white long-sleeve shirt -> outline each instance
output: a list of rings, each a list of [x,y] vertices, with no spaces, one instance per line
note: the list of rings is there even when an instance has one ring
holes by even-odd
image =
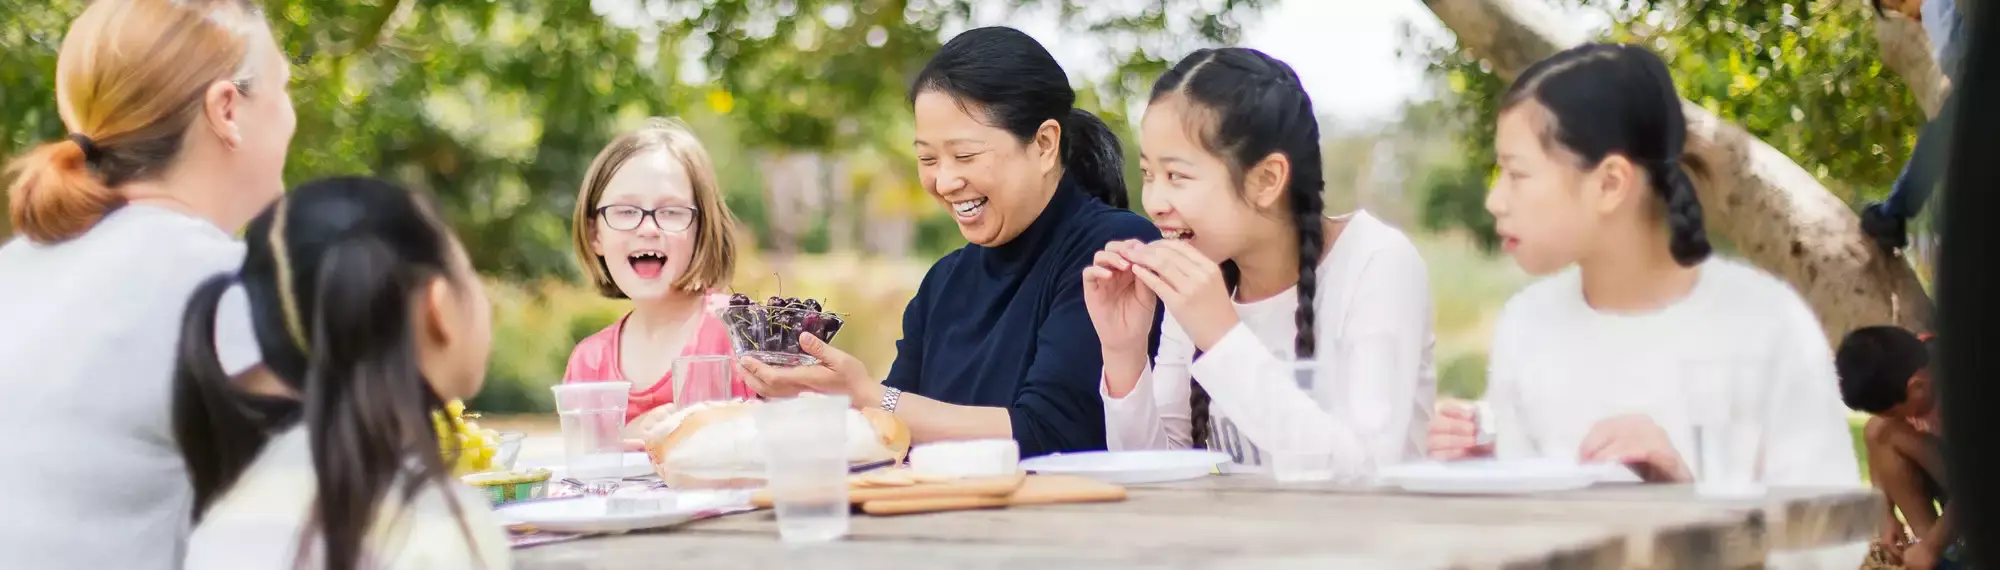
[[[1186,448],[1191,446],[1190,381],[1197,377],[1210,395],[1212,447],[1232,455],[1231,471],[1265,471],[1275,449],[1331,451],[1337,472],[1354,473],[1422,455],[1437,383],[1432,358],[1432,314],[1427,271],[1415,247],[1404,234],[1361,210],[1352,215],[1318,268],[1315,301],[1316,360],[1327,364],[1305,389],[1294,378],[1296,287],[1264,300],[1235,304],[1240,323],[1197,360],[1192,340],[1171,314],[1165,316],[1157,358],[1125,397],[1114,398],[1100,386],[1105,406],[1109,450]]]
[[[1496,325],[1486,398],[1493,415],[1498,456],[1576,459],[1588,431],[1601,420],[1625,414],[1645,414],[1661,426],[1691,471],[1696,469],[1692,427],[1698,419],[1717,417],[1743,401],[1755,401],[1761,389],[1764,483],[1791,486],[1859,485],[1859,472],[1830,350],[1815,315],[1790,285],[1741,262],[1717,257],[1703,263],[1695,286],[1684,298],[1664,308],[1644,313],[1606,313],[1591,308],[1583,298],[1580,272],[1573,267],[1525,288],[1505,305]]]

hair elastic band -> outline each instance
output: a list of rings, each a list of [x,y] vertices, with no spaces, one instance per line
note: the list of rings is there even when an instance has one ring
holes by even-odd
[[[79,133],[70,133],[67,138],[81,148],[86,163],[95,163],[102,157],[102,150],[86,135]]]

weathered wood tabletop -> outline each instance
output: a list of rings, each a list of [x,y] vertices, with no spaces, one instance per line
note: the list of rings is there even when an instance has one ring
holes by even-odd
[[[1733,501],[1700,498],[1689,486],[1603,485],[1585,490],[1520,497],[1448,497],[1401,494],[1389,489],[1317,484],[1283,484],[1255,475],[1232,475],[1132,488],[1128,500],[1121,503],[1057,505],[891,517],[854,516],[847,540],[824,545],[787,546],[778,542],[773,513],[760,511],[695,522],[668,530],[587,539],[516,550],[517,567],[526,569],[787,568],[948,568],[953,570],[1079,567],[1096,568],[1737,568],[1761,566],[1770,553],[1866,541],[1882,518],[1878,496],[1865,490],[1773,489],[1764,499]]]

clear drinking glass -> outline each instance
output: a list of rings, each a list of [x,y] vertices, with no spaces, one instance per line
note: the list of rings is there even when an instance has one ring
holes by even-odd
[[[1762,463],[1766,443],[1764,429],[1767,412],[1770,376],[1760,368],[1762,362],[1752,359],[1732,359],[1718,358],[1683,362],[1681,369],[1692,399],[1688,407],[1692,451],[1689,463],[1697,482],[1697,494],[1715,497],[1755,497],[1763,494]]]
[[[1311,482],[1332,480],[1335,475],[1333,450],[1325,444],[1327,438],[1322,434],[1314,433],[1324,422],[1303,414],[1282,414],[1277,417],[1281,436],[1268,450],[1271,455],[1270,467],[1274,479],[1280,482]],[[1331,381],[1331,360],[1295,360],[1290,363],[1291,378],[1306,395],[1316,395],[1321,383]]]
[[[797,398],[767,402],[758,406],[754,413],[759,443],[766,458],[768,487],[774,503],[781,541],[795,543],[827,542],[845,536],[849,527],[848,466],[846,451],[849,397],[804,393]]]
[[[624,445],[620,433],[625,424],[630,382],[592,382],[559,384],[552,387],[563,434],[565,463],[568,477],[586,481],[618,478],[624,457]]]
[[[733,377],[734,357],[727,355],[694,355],[679,358],[674,361],[671,378],[674,402],[683,407],[701,402],[714,401],[725,401],[732,398],[730,389]]]

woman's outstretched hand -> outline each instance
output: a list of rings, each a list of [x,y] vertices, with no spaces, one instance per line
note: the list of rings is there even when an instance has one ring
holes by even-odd
[[[809,333],[800,333],[800,344],[801,351],[819,360],[816,364],[793,367],[776,367],[748,358],[738,358],[738,365],[746,374],[745,383],[762,398],[790,398],[806,392],[856,397],[858,387],[875,382],[870,377],[864,364],[857,358],[831,346]]]
[[[1131,270],[1133,264],[1124,258],[1125,253],[1145,246],[1135,239],[1109,242],[1104,249],[1096,254],[1092,266],[1085,268],[1082,274],[1086,307],[1102,347],[1107,354],[1137,353],[1143,356],[1157,310],[1158,300],[1154,292],[1139,282]]]

